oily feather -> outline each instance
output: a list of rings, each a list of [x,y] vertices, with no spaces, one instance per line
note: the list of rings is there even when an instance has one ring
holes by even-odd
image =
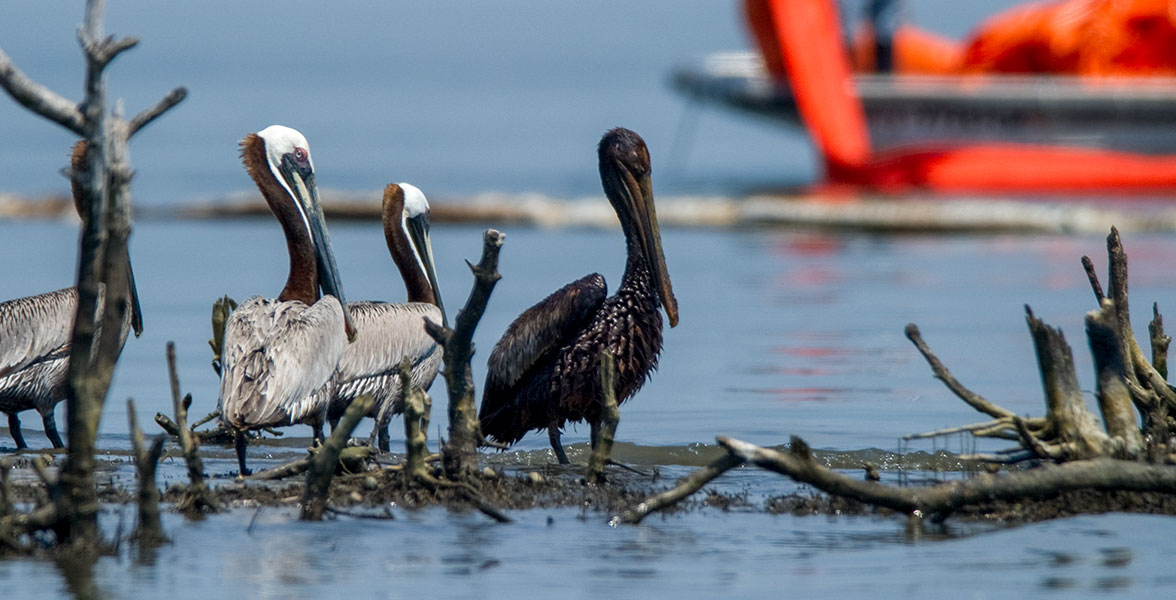
[[[564,286],[524,312],[512,323],[492,351],[488,361],[488,371],[480,411],[483,434],[500,439],[516,437],[502,432],[517,430],[520,426],[516,421],[530,421],[526,408],[518,405],[519,386],[537,370],[550,367],[555,354],[587,324],[602,305],[607,294],[607,287],[603,276],[594,273]]]

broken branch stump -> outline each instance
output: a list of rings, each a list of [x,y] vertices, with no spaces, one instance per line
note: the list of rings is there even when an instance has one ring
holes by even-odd
[[[311,458],[306,487],[302,499],[302,507],[299,520],[321,520],[328,499],[330,486],[340,454],[358,423],[368,412],[374,402],[373,396],[363,395],[352,401],[345,412],[337,427],[332,430],[331,434],[316,454]]]

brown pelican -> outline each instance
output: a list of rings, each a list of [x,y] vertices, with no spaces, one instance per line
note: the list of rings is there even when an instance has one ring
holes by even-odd
[[[355,329],[348,313],[319,201],[313,167],[307,141],[299,131],[275,124],[241,141],[241,160],[285,232],[290,264],[288,279],[277,299],[251,297],[233,311],[226,323],[223,342],[220,399],[223,421],[237,431],[236,446],[241,475],[248,474],[245,458],[246,430],[303,423],[313,426],[315,438],[321,439],[327,408],[326,395],[314,393],[328,382],[349,339],[355,338]]]
[[[553,450],[563,465],[569,462],[560,444],[560,430],[566,421],[589,421],[595,439],[600,420],[600,353],[607,348],[615,354],[617,367],[616,394],[620,403],[632,396],[655,369],[662,344],[662,321],[658,305],[664,306],[671,328],[677,324],[678,312],[664,258],[651,188],[649,152],[643,140],[634,132],[619,127],[605,134],[598,145],[599,168],[604,190],[620,221],[626,239],[627,262],[620,286],[614,295],[607,298],[604,277],[595,273],[567,285],[520,314],[491,352],[480,412],[482,432],[494,441],[514,444],[529,430],[547,429]]]
[[[374,443],[378,434],[380,451],[389,451],[388,423],[393,415],[403,413],[403,396],[397,371],[399,365],[406,356],[412,361],[412,385],[427,390],[440,368],[442,352],[436,343],[424,330],[424,318],[444,324],[445,316],[437,281],[429,236],[429,206],[423,192],[408,183],[390,184],[385,188],[382,207],[382,219],[388,249],[402,276],[408,293],[408,303],[364,301],[350,303],[348,307],[359,331],[356,340],[345,348],[328,391],[330,395],[329,420],[333,427],[352,400],[361,395],[372,395],[376,401],[368,415],[376,420],[370,441]]]
[[[0,412],[7,413],[9,429],[18,449],[27,447],[21,431],[19,412],[32,409],[41,415],[46,435],[54,448],[65,447],[56,427],[54,411],[56,406],[66,395],[65,384],[70,350],[69,346],[77,304],[77,290],[72,287],[33,296],[20,298],[0,303]],[[131,304],[130,318],[123,325],[120,335],[120,345],[125,342],[131,328],[137,337],[142,331],[142,320],[136,285],[128,259],[127,265]],[[86,146],[83,140],[74,145],[71,155],[71,169],[78,171],[86,168]],[[75,184],[73,188],[75,208],[82,217],[81,189]],[[105,295],[105,288],[100,286],[97,312],[102,315]]]

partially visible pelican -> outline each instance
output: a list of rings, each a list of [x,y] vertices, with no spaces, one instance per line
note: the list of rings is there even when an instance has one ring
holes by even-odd
[[[246,170],[254,180],[285,233],[290,261],[288,280],[276,300],[252,296],[232,312],[225,325],[220,392],[221,419],[236,431],[236,447],[241,475],[249,474],[245,461],[246,430],[303,423],[313,426],[315,438],[321,439],[327,408],[324,394],[314,394],[329,381],[349,340],[355,338],[355,329],[346,306],[331,245],[319,202],[312,159],[306,139],[299,131],[275,124],[241,141],[241,156]]]
[[[18,412],[33,409],[41,415],[45,433],[54,448],[65,447],[56,426],[54,409],[66,396],[65,382],[68,370],[70,343],[77,304],[77,289],[72,287],[33,296],[20,298],[0,303],[0,412],[7,413],[9,430],[18,449],[28,448],[22,434]],[[120,333],[120,349],[132,328],[137,337],[142,333],[142,320],[136,285],[128,258],[127,263],[131,305],[128,318]],[[72,147],[71,168],[78,173],[86,168],[86,143],[80,140]],[[106,289],[100,285],[97,309],[97,325],[101,323]],[[84,216],[79,186],[73,184],[75,208],[80,216]]]
[[[678,311],[664,259],[651,186],[649,152],[643,140],[631,130],[617,128],[605,134],[598,145],[599,168],[604,190],[619,218],[628,247],[626,266],[619,289],[608,299],[604,278],[597,272],[566,285],[521,314],[510,326],[490,354],[480,413],[482,433],[495,441],[513,445],[529,431],[547,429],[552,447],[562,464],[569,463],[560,443],[560,430],[567,421],[586,421],[591,425],[594,442],[600,421],[600,353],[607,348],[616,356],[616,396],[621,403],[637,392],[656,367],[662,344],[662,322],[659,306],[665,309],[671,328],[678,323]]]
[[[442,353],[438,345],[425,331],[424,318],[445,324],[445,316],[437,281],[429,235],[429,206],[423,192],[408,183],[393,184],[385,187],[382,205],[382,218],[387,246],[407,288],[408,303],[365,301],[349,303],[348,308],[359,330],[356,340],[345,348],[329,389],[331,396],[328,417],[333,427],[352,401],[360,395],[371,395],[376,400],[369,414],[375,421],[370,440],[374,446],[378,434],[378,446],[381,451],[389,451],[388,424],[392,416],[403,412],[403,393],[397,373],[401,361],[406,357],[412,361],[412,386],[428,389],[440,368]]]

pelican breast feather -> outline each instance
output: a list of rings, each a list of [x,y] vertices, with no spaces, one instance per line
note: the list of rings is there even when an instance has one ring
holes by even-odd
[[[234,311],[226,324],[222,354],[224,363],[220,394],[224,420],[238,429],[285,425],[302,421],[316,411],[325,411],[325,405],[314,401],[313,396],[328,380],[336,369],[346,343],[342,308],[335,296],[325,296],[310,307],[299,301],[281,301],[253,296]]]

